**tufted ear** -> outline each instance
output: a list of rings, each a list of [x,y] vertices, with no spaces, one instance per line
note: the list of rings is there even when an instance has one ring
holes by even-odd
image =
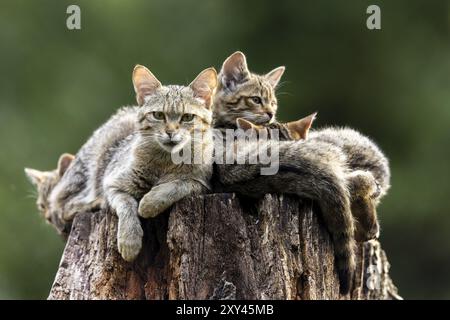
[[[296,121],[287,123],[287,126],[291,135],[295,140],[306,139],[307,139],[308,133],[312,125],[312,123],[316,118],[317,112],[314,113],[306,117]]]
[[[238,51],[228,57],[224,62],[222,66],[221,70],[219,74],[219,80],[224,87],[232,91],[235,90],[237,84],[243,83],[249,79],[250,73],[248,69],[245,55],[242,52]]]
[[[205,103],[205,107],[209,109],[212,104],[212,98],[214,94],[216,88],[218,84],[217,73],[214,68],[209,68],[204,70],[193,80],[189,86],[194,92],[194,97],[201,100]]]
[[[75,156],[71,154],[65,153],[61,155],[58,161],[58,163],[57,170],[60,177],[64,176],[63,175],[67,170],[73,160],[74,160]]]
[[[139,105],[142,106],[145,102],[145,97],[154,94],[162,85],[154,75],[144,66],[140,65],[136,65],[133,71],[132,78],[134,89],[136,93],[136,98]]]
[[[24,170],[27,177],[31,183],[37,187],[44,181],[45,177],[45,172],[44,172],[29,168],[25,168]]]
[[[262,126],[258,126],[247,120],[243,118],[237,118],[236,120],[236,124],[237,128],[244,130],[255,129],[255,130],[259,130],[261,127]]]
[[[278,85],[278,84],[285,70],[285,68],[284,66],[280,66],[280,67],[274,69],[265,75],[266,78],[269,82],[273,89],[274,88]]]

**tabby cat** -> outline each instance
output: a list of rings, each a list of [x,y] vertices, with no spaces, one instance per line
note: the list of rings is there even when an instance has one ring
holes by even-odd
[[[77,213],[91,211],[107,206],[112,208],[119,216],[118,233],[118,249],[124,259],[130,261],[138,255],[141,246],[142,232],[138,217],[154,217],[177,201],[189,194],[204,192],[210,188],[210,177],[212,173],[211,155],[213,147],[210,128],[212,120],[212,99],[217,83],[217,74],[213,68],[204,70],[189,86],[163,86],[147,68],[137,65],[133,72],[133,82],[139,107],[123,107],[94,133],[82,147],[75,157],[66,155],[60,159],[58,169],[49,173],[26,168],[26,173],[38,188],[38,205],[46,218],[62,232],[68,233],[73,218]],[[202,162],[175,163],[172,155],[187,145],[191,145],[192,157],[201,153]]]
[[[327,142],[329,134],[325,133],[323,138],[279,142],[279,172],[272,176],[260,176],[261,165],[223,165],[219,164],[215,166],[215,177],[217,190],[242,193],[247,196],[259,197],[267,193],[284,193],[293,194],[313,199],[319,204],[323,217],[334,243],[337,268],[340,276],[340,292],[347,293],[350,289],[355,267],[355,223],[351,210],[351,194],[356,195],[361,190],[353,190],[352,185],[358,187],[357,183],[350,183],[351,180],[364,182],[364,186],[373,178],[366,172],[358,172],[350,170],[349,166],[356,162],[361,155],[360,163],[370,163],[371,159],[363,159],[369,155],[363,152],[346,155],[340,145]],[[277,68],[265,75],[257,75],[249,71],[244,53],[236,52],[226,59],[219,74],[219,87],[215,97],[213,119],[215,127],[223,130],[237,127],[236,122],[239,117],[258,125],[277,126],[275,119],[277,104],[275,89],[284,71],[284,67]],[[380,153],[382,160],[380,161],[385,169],[384,173],[389,172],[384,156]],[[383,181],[389,181],[389,175],[385,173]],[[361,140],[356,140],[351,143],[360,144]],[[378,233],[376,228],[370,228],[372,232]],[[355,147],[354,151],[360,151],[359,147]],[[363,144],[372,142],[367,139]],[[376,193],[371,187],[371,193]]]
[[[202,193],[210,189],[210,178],[212,174],[212,157],[213,147],[211,127],[212,115],[211,107],[213,94],[217,85],[217,74],[213,68],[203,70],[188,87],[180,86],[163,86],[149,70],[142,66],[137,66],[133,73],[133,82],[140,107],[137,119],[137,131],[122,141],[105,170],[103,188],[107,204],[115,211],[119,219],[117,240],[119,252],[126,261],[133,261],[141,249],[143,233],[138,216],[145,218],[154,217],[168,208],[174,203],[188,195]],[[180,164],[174,163],[172,156],[187,145],[191,145],[192,157],[201,153],[202,163],[187,162]]]
[[[60,219],[56,216],[51,215],[50,211],[49,196],[55,187],[61,180],[74,158],[74,155],[66,153],[60,156],[55,170],[47,171],[40,171],[35,169],[25,168],[25,173],[32,184],[36,187],[37,195],[37,199],[36,204],[41,214],[50,225],[54,226],[59,234],[65,236],[67,235],[70,226],[65,221]]]
[[[351,209],[355,222],[355,237],[357,241],[365,241],[379,237],[379,225],[376,211],[376,207],[389,188],[389,168],[387,160],[375,144],[366,137],[352,129],[346,128],[329,128],[313,131],[309,134],[312,123],[316,117],[315,113],[299,120],[287,123],[282,123],[276,122],[267,126],[254,124],[242,118],[237,118],[237,127],[244,130],[254,130],[259,133],[264,132],[270,136],[271,129],[278,129],[279,140],[299,140],[308,138],[314,141],[320,141],[332,144],[339,147],[347,157],[349,170],[348,179],[351,197]]]

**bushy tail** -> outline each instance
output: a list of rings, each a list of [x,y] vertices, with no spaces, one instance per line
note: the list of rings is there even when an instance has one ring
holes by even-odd
[[[260,169],[267,166],[259,164],[252,165],[248,164],[242,165],[216,165],[216,173],[221,184],[221,189],[230,192],[237,192],[252,197],[258,197],[268,193],[278,193],[293,194],[315,200],[319,205],[322,212],[323,219],[331,235],[334,245],[336,264],[339,274],[342,293],[346,294],[350,290],[355,269],[355,256],[354,223],[350,207],[350,197],[346,179],[344,173],[346,169],[346,159],[338,148],[319,142],[306,142],[295,141],[280,142],[279,157],[279,171],[273,175],[260,175]]]
[[[356,267],[355,256],[355,243],[352,235],[344,234],[345,233],[340,234],[332,234],[334,246],[336,265],[338,271],[340,284],[340,292],[347,295],[352,287],[354,275]]]
[[[323,170],[311,177],[316,180],[310,184],[315,186],[315,194],[310,194],[310,197],[315,198],[320,207],[323,219],[332,238],[334,247],[336,266],[338,271],[340,283],[340,292],[345,295],[350,291],[356,266],[355,255],[354,222],[350,207],[350,199],[349,194],[345,180],[341,178],[332,171],[326,172]],[[301,186],[304,188],[309,186]]]

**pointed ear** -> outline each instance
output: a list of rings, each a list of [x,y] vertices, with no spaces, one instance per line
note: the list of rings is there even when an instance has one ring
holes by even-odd
[[[212,104],[212,98],[214,94],[216,88],[218,84],[217,73],[214,68],[209,68],[202,71],[189,86],[193,90],[195,98],[202,100],[205,104],[206,108],[210,108]]]
[[[59,176],[63,176],[63,175],[66,171],[75,157],[75,156],[71,154],[66,153],[61,155],[58,161],[57,171],[58,171]]]
[[[25,168],[25,173],[31,183],[37,187],[43,182],[45,177],[45,173],[41,171],[35,170],[36,169]]]
[[[241,118],[237,118],[236,121],[236,125],[238,129],[246,130],[253,129],[257,130],[261,128],[251,122],[245,119]]]
[[[145,102],[145,97],[154,94],[156,90],[162,86],[156,77],[144,66],[140,65],[136,65],[133,71],[132,78],[134,89],[136,93],[136,98],[139,105],[142,106]]]
[[[280,67],[274,69],[265,75],[266,78],[269,82],[273,89],[274,88],[278,85],[278,84],[285,70],[285,68],[284,66],[280,66]]]
[[[287,123],[288,129],[291,135],[295,140],[306,139],[313,122],[316,118],[317,112],[314,113],[306,117],[296,121]]]
[[[238,51],[228,57],[224,62],[221,69],[220,74],[220,81],[224,87],[232,91],[235,90],[237,84],[243,83],[249,79],[250,73],[248,69],[245,55],[242,52]]]

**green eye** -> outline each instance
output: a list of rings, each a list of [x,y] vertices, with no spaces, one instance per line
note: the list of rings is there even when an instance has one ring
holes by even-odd
[[[193,120],[195,116],[196,115],[192,114],[187,113],[183,115],[181,119],[182,122],[189,122]]]
[[[261,98],[257,96],[254,96],[250,98],[252,102],[259,105],[262,104],[262,100]]]
[[[153,112],[152,114],[154,118],[154,119],[159,120],[164,120],[165,117],[163,112]]]

